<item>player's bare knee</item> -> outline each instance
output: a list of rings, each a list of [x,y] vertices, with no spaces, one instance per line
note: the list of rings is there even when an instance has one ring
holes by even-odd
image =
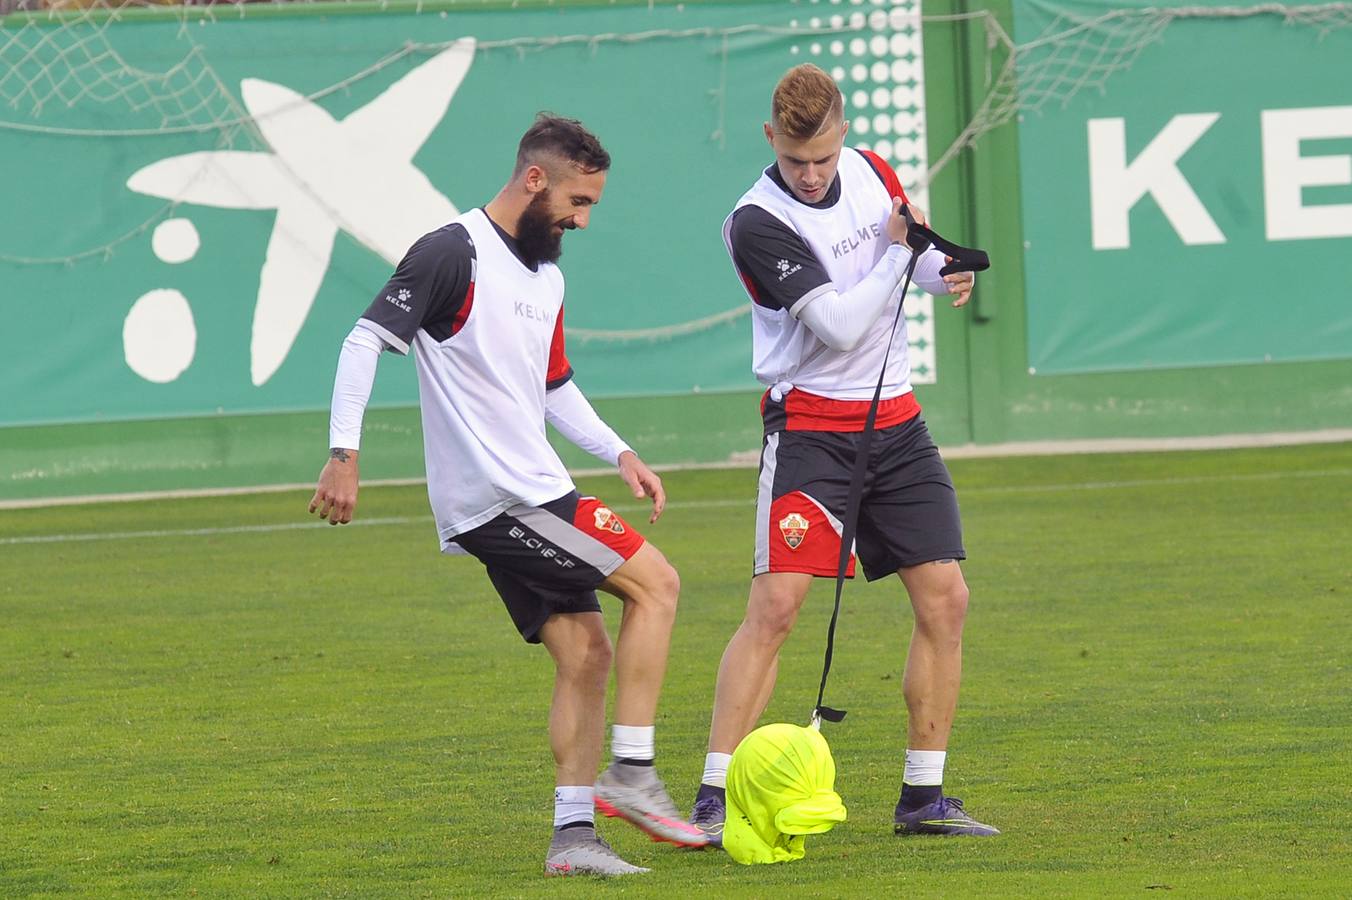
[[[579,674],[585,677],[599,677],[603,680],[608,676],[613,662],[613,646],[606,632],[602,630],[598,632],[589,632],[588,639],[578,659],[579,667]]]
[[[662,598],[662,602],[674,613],[678,602],[680,591],[680,578],[676,569],[663,559],[654,577],[653,592]]]
[[[935,638],[960,641],[966,617],[970,593],[964,582],[958,581],[925,597],[922,601],[915,604],[916,622],[917,628]]]
[[[604,628],[588,628],[556,658],[556,668],[559,679],[577,682],[604,681],[608,676],[613,660],[613,648],[609,637]]]
[[[960,580],[945,592],[943,605],[946,613],[960,627],[965,620],[970,597],[970,592],[965,582]]]
[[[746,622],[757,639],[763,642],[777,646],[785,640],[794,627],[801,602],[800,598],[792,591],[767,591],[754,597],[748,607]]]
[[[637,590],[633,591],[626,599],[641,604],[650,611],[674,618],[680,593],[680,578],[676,570],[659,554],[646,568]]]

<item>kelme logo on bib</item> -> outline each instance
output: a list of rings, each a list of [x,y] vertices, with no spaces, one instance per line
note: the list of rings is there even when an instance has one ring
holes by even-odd
[[[810,526],[809,521],[803,516],[797,513],[792,513],[779,521],[779,526],[782,536],[790,549],[796,549],[803,541]]]
[[[623,534],[625,530],[623,525],[619,518],[612,513],[607,507],[599,506],[594,510],[594,519],[595,525],[598,530],[608,530],[616,534]]]

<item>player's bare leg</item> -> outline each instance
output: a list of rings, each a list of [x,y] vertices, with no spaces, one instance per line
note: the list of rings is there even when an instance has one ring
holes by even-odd
[[[634,555],[611,574],[600,588],[624,601],[616,652],[616,722],[634,725],[651,725],[655,720],[656,708],[667,664],[671,634],[675,620],[680,586],[677,572],[651,543],[645,543]]]
[[[926,563],[898,571],[909,595],[914,612],[914,626],[903,679],[903,690],[908,711],[908,747],[921,750],[946,750],[960,688],[962,661],[962,635],[969,595],[959,564],[953,560]]]
[[[600,612],[552,615],[540,629],[539,636],[554,660],[556,668],[555,686],[549,721],[550,740],[555,759],[558,785],[590,785],[600,764],[604,734],[606,685],[613,658],[613,651]]]
[[[605,692],[613,655],[611,645],[600,612],[552,615],[538,634],[556,663],[556,680],[549,724],[550,740],[556,763],[555,828],[544,865],[546,875],[596,874],[601,875],[639,874],[649,870],[625,862],[596,834],[592,814],[592,780],[599,764],[604,732]]]
[[[712,752],[731,753],[737,745],[755,726],[772,696],[777,671],[779,650],[792,630],[812,582],[813,576],[800,573],[767,573],[753,577],[745,618],[725,650],[719,668],[708,749]]]
[[[719,668],[705,769],[691,816],[691,822],[708,836],[710,844],[720,847],[726,812],[725,795],[726,773],[731,754],[738,744],[754,727],[768,705],[775,686],[780,648],[792,630],[812,582],[812,576],[800,573],[767,573],[753,577],[745,618],[725,650]]]
[[[653,765],[656,708],[666,669],[671,633],[675,620],[680,585],[677,573],[655,547],[646,543],[601,585],[602,589],[622,599],[623,607],[615,660],[616,682],[616,708],[612,742],[613,761],[596,782],[596,807],[607,815],[621,817],[648,833],[652,838],[685,846],[702,846],[708,841],[700,831],[681,819]]]
[[[962,634],[970,595],[957,560],[940,560],[898,570],[910,597],[915,620],[902,686],[908,712],[908,738],[902,791],[893,819],[897,834],[929,834],[986,836],[998,834],[997,829],[973,820],[965,811],[960,800],[943,795],[942,780],[947,747],[957,703],[962,670]]]

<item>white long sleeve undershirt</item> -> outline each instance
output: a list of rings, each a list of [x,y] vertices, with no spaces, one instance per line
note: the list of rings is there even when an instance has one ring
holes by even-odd
[[[381,337],[359,322],[344,340],[339,358],[331,406],[330,447],[359,450],[364,413],[372,391],[380,355],[387,345]],[[597,414],[575,383],[570,381],[559,387],[546,392],[545,417],[567,439],[585,451],[614,466],[619,455],[632,449]]]
[[[546,392],[545,419],[556,428],[566,439],[585,451],[611,465],[616,465],[620,454],[631,449],[597,414],[576,384],[570,380],[557,388]]]
[[[801,298],[790,310],[790,314],[803,321],[822,342],[836,351],[847,352],[856,347],[882,312],[901,283],[911,256],[910,249],[901,244],[892,244],[868,275],[850,289],[840,293],[828,285]],[[917,261],[912,281],[930,294],[946,294],[950,291],[938,271],[946,264],[944,253],[931,249],[923,253]]]
[[[331,405],[330,436],[330,448],[359,450],[364,413],[373,388],[379,358],[386,345],[380,336],[359,322],[345,339],[340,352]]]

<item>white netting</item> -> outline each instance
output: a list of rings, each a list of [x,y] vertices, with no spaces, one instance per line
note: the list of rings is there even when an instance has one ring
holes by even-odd
[[[260,149],[265,146],[239,102],[220,80],[187,28],[189,12],[180,6],[175,61],[155,72],[136,65],[117,50],[110,31],[118,20],[117,10],[94,8],[73,11],[54,8],[12,15],[0,21],[0,130],[90,138],[169,134],[188,129],[213,133],[213,149]],[[116,247],[144,234],[171,213],[174,204],[167,204],[146,220],[96,246],[50,258],[0,251],[0,262],[23,264],[71,264],[90,257],[108,258]],[[102,108],[119,126],[105,130],[63,125],[62,110]],[[0,14],[23,9],[26,1],[0,0]]]
[[[192,37],[190,24],[227,15],[243,5],[164,6],[143,0],[128,0],[116,7],[102,4],[88,8],[49,8],[21,11],[0,21],[0,131],[95,139],[201,134],[211,136],[214,149],[267,150],[254,120],[224,84]],[[477,53],[508,49],[521,53],[574,45],[631,44],[657,40],[721,39],[725,58],[730,37],[758,34],[784,36],[837,34],[849,29],[828,26],[807,28],[782,23],[602,33],[520,37],[477,42]],[[116,47],[116,25],[122,12],[153,7],[178,20],[177,38],[184,55],[162,71],[150,71],[129,61]],[[144,234],[172,212],[174,204],[169,204],[138,226],[96,246],[58,256],[43,257],[0,251],[0,262],[28,265],[71,264],[92,257],[108,257],[117,246]],[[373,63],[304,97],[316,101],[371,77],[411,57],[424,58],[448,48],[451,43],[404,43]],[[61,122],[61,110],[104,108],[116,118],[105,127],[73,126]],[[710,138],[721,142],[726,132],[721,122]],[[17,9],[29,0],[0,0]]]
[[[222,144],[232,145],[245,125],[241,108],[219,79],[186,27],[190,13],[182,7],[177,9],[180,25],[175,41],[182,57],[156,72],[138,66],[118,51],[109,32],[118,19],[115,11],[96,8],[73,13],[52,9],[45,14],[14,15],[0,22],[0,104],[4,105],[0,127],[21,127],[25,120],[36,125],[45,112],[96,104],[130,116],[129,120],[140,124],[142,133],[165,133],[196,125],[218,129]],[[49,130],[89,135],[89,129],[62,129],[55,124]]]
[[[983,11],[954,16],[917,16],[914,0],[895,0],[889,9],[838,6],[847,12],[798,20],[786,6],[766,15],[778,21],[733,27],[524,37],[478,43],[478,53],[507,48],[522,52],[575,44],[721,38],[725,55],[729,37],[747,34],[791,36],[793,55],[823,64],[841,85],[852,121],[874,122],[887,137],[873,141],[872,148],[895,163],[904,184],[922,194],[933,177],[984,135],[1022,113],[1069,101],[1085,90],[1107,91],[1113,75],[1128,68],[1177,21],[1205,19],[1219,22],[1265,15],[1311,31],[1316,38],[1352,24],[1352,3],[1120,9],[1081,19],[1068,12],[1056,16],[1036,38],[1018,45],[993,14]],[[176,61],[151,72],[118,51],[115,26],[121,9],[68,7],[15,13],[0,20],[0,131],[105,139],[193,133],[207,135],[215,149],[266,150],[253,120],[213,69],[201,47],[193,41],[191,25],[200,19],[243,14],[242,5],[165,7],[178,20]],[[981,101],[963,131],[938,157],[926,162],[919,23],[981,29],[984,69]],[[745,305],[672,326],[622,331],[574,330],[579,339],[624,342],[665,340],[722,326],[748,313]],[[118,245],[144,234],[172,211],[172,203],[148,220],[93,247],[51,258],[0,252],[0,262],[24,264],[72,263],[90,257],[109,256]],[[306,96],[314,101],[370,77],[412,55],[427,56],[449,45],[408,43],[394,48],[377,62]],[[106,127],[75,126],[62,117],[62,110],[90,108],[104,108]],[[0,0],[0,14],[38,5],[36,0]],[[726,129],[721,121],[709,139],[725,141]],[[133,0],[120,7],[154,5]]]
[[[1317,40],[1332,31],[1352,26],[1352,2],[1299,5],[1265,3],[1246,6],[1181,6],[1170,8],[1118,9],[1083,19],[1065,11],[1051,20],[1036,38],[1018,45],[996,18],[988,12],[928,18],[929,22],[966,22],[984,29],[985,65],[984,98],[962,132],[932,164],[925,180],[930,180],[964,150],[974,145],[981,136],[1007,123],[1020,113],[1041,111],[1049,103],[1067,104],[1085,89],[1105,93],[1112,76],[1131,67],[1143,50],[1160,40],[1172,24],[1187,20],[1231,21],[1259,17],[1278,17],[1286,25],[1309,29]]]

